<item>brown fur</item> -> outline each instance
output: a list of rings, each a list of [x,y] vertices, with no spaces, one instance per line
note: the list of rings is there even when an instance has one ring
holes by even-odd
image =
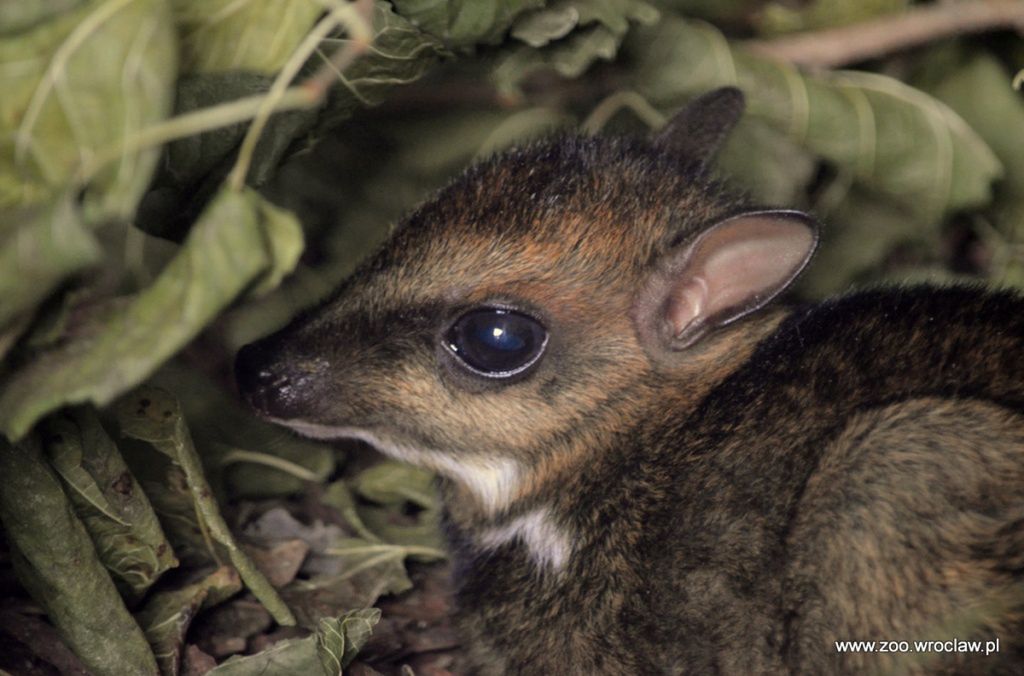
[[[699,134],[661,147],[625,141],[556,138],[476,166],[405,221],[388,245],[322,306],[241,354],[238,367],[242,390],[259,411],[310,435],[371,437],[384,451],[441,472],[463,634],[478,673],[1018,673],[1024,666],[1021,619],[1024,531],[1024,300],[970,289],[897,289],[864,293],[795,310],[772,308],[716,328],[682,350],[662,347],[637,326],[661,307],[651,283],[662,263],[706,229],[750,208],[707,176],[706,158],[736,115],[734,95],[727,92],[682,116]],[[506,304],[537,318],[549,331],[548,349],[534,369],[500,383],[471,374],[440,346],[446,329],[469,308]],[[834,640],[923,640],[953,637],[1001,638],[999,655],[836,653]],[[669,141],[688,127],[675,123]]]

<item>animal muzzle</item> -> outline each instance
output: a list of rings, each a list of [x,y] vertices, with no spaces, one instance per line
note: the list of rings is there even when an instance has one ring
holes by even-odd
[[[239,352],[235,361],[235,376],[241,396],[262,417],[284,420],[307,417],[311,412],[310,393],[316,389],[314,382],[327,365],[320,359],[285,359],[281,357],[281,351],[264,340],[244,346]]]

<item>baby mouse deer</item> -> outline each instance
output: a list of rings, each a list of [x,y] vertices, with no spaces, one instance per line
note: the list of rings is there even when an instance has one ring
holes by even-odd
[[[236,369],[242,393],[261,415],[311,437],[363,439],[388,455],[439,473],[462,632],[475,674],[1024,673],[1024,299],[973,288],[900,288],[868,291],[790,310],[772,302],[805,268],[818,242],[817,225],[801,212],[753,207],[711,176],[711,159],[744,110],[741,92],[728,87],[701,96],[676,115],[653,141],[568,137],[537,142],[475,165],[404,220],[386,245],[321,306],[239,353]],[[838,641],[875,641],[875,650],[844,651]]]

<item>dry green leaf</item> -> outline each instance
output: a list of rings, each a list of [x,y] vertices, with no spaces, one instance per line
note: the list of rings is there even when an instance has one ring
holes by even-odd
[[[100,558],[124,594],[131,599],[139,599],[165,571],[179,565],[146,496],[126,466],[116,446],[101,425],[94,412],[83,406],[53,417],[43,424],[44,443],[52,465],[63,480],[70,499],[94,543]]]
[[[380,507],[369,505],[361,505],[358,509],[360,518],[367,528],[375,534],[376,538],[390,545],[402,548],[405,555],[419,561],[435,561],[447,558],[444,539],[441,530],[439,509],[430,509],[419,512],[414,518],[404,515],[396,508]]]
[[[149,382],[175,394],[181,403],[197,446],[200,450],[208,477],[215,486],[222,487],[230,498],[250,497],[259,498],[292,495],[303,489],[307,482],[323,482],[333,473],[340,453],[329,444],[300,437],[281,427],[259,419],[208,377],[193,367],[179,361],[172,361],[153,376]]]
[[[847,290],[852,283],[869,281],[876,276],[881,265],[898,244],[921,238],[922,233],[930,230],[927,224],[922,222],[909,210],[883,196],[875,194],[863,188],[854,187],[837,203],[820,215],[832,226],[825,234],[825,241],[808,268],[801,276],[798,286],[802,294],[812,298],[822,298]]]
[[[518,19],[512,29],[511,36],[534,48],[542,47],[552,41],[564,37],[580,23],[580,17],[579,10],[571,3],[557,3],[550,7],[525,14]]]
[[[140,202],[136,224],[148,234],[178,242],[184,239],[200,211],[204,209],[229,172],[234,156],[249,125],[247,121],[221,127],[173,141],[167,145],[164,160],[151,188]],[[321,115],[321,108],[310,108],[277,113],[271,116],[254,150],[246,180],[248,187],[261,187],[274,173],[285,156],[300,146]],[[178,80],[175,114],[182,115],[232,102],[241,98],[265,94],[273,81],[272,77],[254,73],[198,73]]]
[[[396,506],[408,501],[424,509],[437,507],[439,501],[434,481],[434,475],[429,471],[403,463],[388,461],[384,461],[361,472],[353,481],[354,488],[362,497],[384,505]]]
[[[604,25],[595,25],[573,32],[567,37],[551,44],[541,51],[527,46],[518,48],[499,60],[491,76],[494,85],[503,95],[514,98],[518,95],[520,83],[535,73],[550,70],[566,78],[571,79],[578,77],[597,60],[610,60],[616,55],[621,38]]]
[[[185,72],[193,73],[198,72],[251,71],[273,75],[281,68],[324,10],[324,4],[313,0],[278,0],[271,2],[260,0],[171,0],[175,20],[182,39],[182,67]]]
[[[731,46],[714,27],[668,17],[657,25],[631,32],[628,48],[635,63],[635,88],[651,102],[668,110],[677,107],[684,99],[722,85],[737,84],[747,94],[749,115],[767,122],[809,150],[851,173],[857,182],[912,209],[924,223],[934,224],[949,211],[985,205],[991,198],[991,183],[1001,172],[1000,163],[982,139],[952,110],[933,98],[894,79],[870,73],[847,71],[806,77],[788,65],[758,58]]]
[[[517,19],[511,31],[512,36],[535,48],[543,46],[566,35],[577,26],[600,23],[619,37],[627,31],[630,19],[645,24],[653,23],[659,16],[658,10],[642,0],[559,0],[542,9],[526,12]]]
[[[643,24],[653,24],[660,14],[653,6],[641,0],[562,0],[546,8],[524,13],[515,24],[512,35],[529,46],[511,49],[508,55],[500,59],[492,74],[492,80],[499,91],[513,98],[518,94],[520,83],[536,71],[551,70],[566,78],[577,78],[598,59],[609,60],[614,58],[631,21]]]
[[[49,202],[20,208],[0,209],[0,297],[4,301],[0,307],[0,328],[8,326],[21,316],[26,316],[68,277],[98,262],[101,257],[101,250],[94,236],[82,225],[80,213],[71,195],[66,194]]]
[[[27,30],[0,42],[0,88],[5,93],[0,100],[0,208],[43,201],[64,192],[76,171],[99,151],[108,149],[135,135],[141,129],[166,117],[171,107],[177,60],[173,23],[165,0],[92,0],[65,12],[52,14]],[[149,182],[159,152],[156,148],[128,154],[94,178],[86,198],[86,216],[89,223],[111,216],[127,220]]]
[[[813,155],[794,141],[762,120],[749,117],[741,120],[731,134],[718,159],[718,163],[730,181],[748,191],[755,200],[763,204],[796,207],[806,202],[806,189],[813,177],[817,167]]]
[[[31,2],[26,2],[19,0],[6,0],[0,3],[0,36],[6,36],[29,30],[39,24],[49,20],[57,14],[68,11],[84,3],[87,0],[35,0]]]
[[[997,231],[987,244],[995,250],[991,278],[994,283],[1009,285],[1024,289],[1024,177],[1024,101],[1010,86],[1011,76],[996,59],[986,54],[979,54],[953,70],[928,90],[960,114],[992,148],[1005,168],[1005,179],[997,185],[996,201],[990,215]]]
[[[266,250],[269,255],[270,263],[265,273],[261,275],[256,284],[249,292],[253,296],[263,296],[277,288],[285,276],[293,271],[303,251],[304,240],[301,228],[294,215],[264,199],[260,198],[257,203],[259,218],[266,245]]]
[[[363,522],[358,512],[355,496],[345,481],[339,480],[328,485],[323,494],[321,501],[325,504],[337,509],[345,522],[359,537],[372,542],[377,542],[381,539],[370,531]]]
[[[775,34],[847,25],[884,15],[899,12],[910,6],[910,0],[861,0],[857,2],[846,0],[817,0],[797,6],[776,0],[767,4],[759,13],[756,24],[760,31],[767,34]]]
[[[440,502],[432,473],[401,463],[385,461],[363,471],[353,479],[353,485],[358,495],[383,506],[355,505],[359,521],[379,539],[387,543],[408,548],[406,554],[420,560],[429,561],[444,558],[444,543],[440,528]],[[421,510],[414,515],[406,514],[406,503],[411,503]]]
[[[320,621],[317,636],[317,649],[323,671],[328,674],[339,674],[355,657],[371,636],[374,626],[380,621],[381,611],[375,607],[350,611],[338,618],[325,618]]]
[[[65,641],[89,670],[99,674],[137,674],[141,676],[157,674],[156,662],[141,630],[125,607],[107,571],[98,559],[91,540],[65,496],[60,479],[55,475],[44,458],[40,443],[33,435],[15,447],[0,439],[0,518],[12,550],[12,559],[20,580],[45,610]]]
[[[141,387],[120,399],[113,408],[123,435],[148,443],[181,467],[202,526],[208,530],[209,537],[224,549],[247,587],[264,605],[280,625],[294,625],[294,619],[273,588],[242,550],[227,526],[205,478],[178,402],[168,393],[153,387]]]
[[[410,554],[410,547],[368,541],[357,538],[334,537],[326,548],[312,549],[303,570],[310,578],[295,580],[280,591],[297,616],[300,626],[315,628],[321,619],[335,615],[339,609],[372,606],[383,594],[394,594],[410,589],[412,584],[406,573],[404,562]]]
[[[517,16],[526,10],[541,7],[545,0],[392,0],[397,12],[422,30],[442,40],[445,44],[457,49],[469,48],[479,43],[498,44]]]
[[[339,676],[343,667],[347,666],[365,643],[380,617],[380,611],[372,608],[351,611],[338,617],[325,618],[319,622],[315,634],[303,639],[292,639],[280,641],[263,651],[254,655],[232,657],[209,672],[208,676],[292,676],[300,674],[311,676]]]
[[[136,618],[143,629],[146,637],[152,647],[160,669],[161,676],[177,676],[180,672],[180,660],[184,647],[185,635],[199,609],[220,601],[240,591],[243,586],[235,570],[227,566],[219,568],[200,580],[177,589],[158,591],[148,599],[145,606],[136,614]]]
[[[38,418],[65,404],[89,401],[102,406],[127,389],[139,383],[192,338],[243,290],[279,273],[273,267],[294,262],[295,241],[301,241],[301,231],[297,223],[266,203],[256,192],[224,190],[198,221],[181,250],[150,287],[106,316],[100,324],[76,339],[43,353],[16,373],[0,392],[0,430],[14,440],[23,436]],[[288,249],[283,255],[268,251],[268,244]]]
[[[388,3],[377,1],[374,6],[372,43],[369,51],[338,76],[342,86],[336,88],[320,126],[329,127],[346,118],[361,105],[377,105],[391,88],[416,81],[438,62],[439,57],[447,53],[444,43],[409,20],[408,15],[396,13]],[[347,43],[347,38],[329,38],[324,41],[323,51],[330,53]]]

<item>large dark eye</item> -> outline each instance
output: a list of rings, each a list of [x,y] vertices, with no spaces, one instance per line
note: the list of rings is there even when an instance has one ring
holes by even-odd
[[[448,332],[445,339],[448,348],[472,370],[489,377],[507,377],[520,373],[537,361],[546,346],[547,332],[541,324],[529,316],[508,309],[496,308],[485,308],[471,311],[459,318]]]

